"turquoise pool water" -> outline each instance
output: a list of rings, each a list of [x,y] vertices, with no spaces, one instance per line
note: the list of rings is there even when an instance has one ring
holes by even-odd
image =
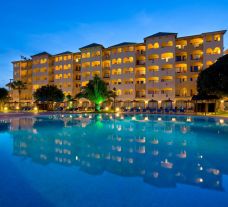
[[[228,207],[228,121],[210,118],[198,117],[150,115],[131,115],[117,116],[105,114],[101,115],[94,115],[84,114],[82,115],[68,115],[42,116],[31,118],[18,118],[0,121],[0,207],[7,207],[15,206],[20,207],[55,207],[69,207],[73,206],[88,207],[120,207],[162,207],[166,206],[173,207]]]

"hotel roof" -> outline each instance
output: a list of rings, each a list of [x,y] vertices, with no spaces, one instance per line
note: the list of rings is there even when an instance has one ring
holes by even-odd
[[[87,45],[78,49],[82,50],[80,49],[85,49],[95,47],[100,47],[104,48],[104,46],[100,44],[94,43]]]
[[[46,52],[43,52],[30,56],[33,57],[46,55],[50,56],[52,55]]]
[[[134,45],[138,43],[128,42],[123,42],[115,45],[113,45],[108,48],[121,47],[121,46]]]
[[[152,35],[145,37],[144,39],[156,37],[160,37],[164,36],[173,35],[177,36],[177,33],[161,32],[157,32],[159,33],[156,33]]]
[[[72,54],[72,52],[70,51],[66,51],[58,54],[53,55],[56,56],[63,55]]]

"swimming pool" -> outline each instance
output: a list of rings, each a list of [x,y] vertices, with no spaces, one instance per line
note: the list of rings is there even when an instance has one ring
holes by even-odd
[[[0,207],[7,207],[15,206],[19,207],[36,206],[42,207],[55,206],[105,207],[109,206],[138,207],[157,206],[162,207],[166,206],[179,207],[199,207],[203,206],[212,207],[228,207],[228,120],[203,117],[150,115],[92,114],[84,114],[82,115],[59,115],[16,118],[0,121]]]

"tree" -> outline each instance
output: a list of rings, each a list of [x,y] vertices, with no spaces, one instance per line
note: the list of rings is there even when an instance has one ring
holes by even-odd
[[[64,96],[63,91],[56,86],[52,85],[45,85],[47,86],[43,86],[35,91],[33,95],[35,100],[38,102],[46,103],[48,107],[48,110],[53,110],[54,106],[54,102],[62,102],[64,100]]]
[[[68,108],[72,108],[72,103],[74,100],[72,96],[70,95],[68,95],[64,98],[66,98]]]
[[[80,93],[76,95],[76,98],[84,98],[89,100],[93,103],[95,104],[95,111],[100,111],[100,107],[101,103],[102,103],[112,97],[113,97],[113,91],[109,91],[106,84],[102,79],[97,76],[95,76],[93,80],[90,80],[88,84],[84,87],[82,87],[82,89]]]
[[[0,88],[0,109],[1,111],[4,103],[4,102],[8,100],[9,98],[9,94],[8,90],[4,88]]]
[[[6,86],[13,90],[17,90],[18,91],[19,109],[20,107],[21,94],[22,90],[25,90],[26,88],[26,84],[23,82],[19,80],[16,81],[14,81],[7,84]]]
[[[228,96],[228,55],[224,55],[224,56],[220,58],[212,65],[208,68],[200,72],[199,76],[197,80],[197,86],[198,94],[203,95],[215,95],[219,97],[221,97]]]

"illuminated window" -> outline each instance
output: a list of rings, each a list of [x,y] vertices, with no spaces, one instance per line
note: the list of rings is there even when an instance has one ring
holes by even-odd
[[[215,41],[220,41],[221,40],[221,36],[219,35],[215,35],[214,38]]]
[[[214,50],[214,54],[221,54],[221,49],[218,47],[217,46]]]

